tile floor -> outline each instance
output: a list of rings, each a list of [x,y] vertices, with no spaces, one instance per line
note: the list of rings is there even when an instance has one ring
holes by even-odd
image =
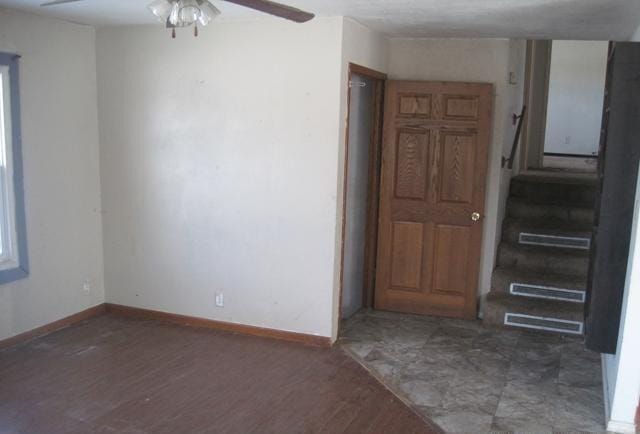
[[[528,432],[575,431],[604,432],[604,408],[599,354],[585,350],[581,338],[516,330],[507,330],[484,327],[480,321],[469,321],[364,310],[343,323],[340,342],[352,355],[419,411],[437,423],[447,432]]]

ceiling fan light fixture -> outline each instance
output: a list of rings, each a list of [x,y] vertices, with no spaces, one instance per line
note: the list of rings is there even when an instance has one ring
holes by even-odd
[[[180,19],[180,9],[177,1],[173,3],[170,13],[167,20],[168,24],[172,27],[182,27],[183,25]]]
[[[166,23],[167,28],[172,28],[172,35],[175,35],[175,28],[182,27],[195,26],[194,33],[197,37],[197,28],[198,24],[205,26],[222,13],[208,0],[155,0],[148,5],[148,9],[163,22]]]
[[[162,22],[166,22],[170,15],[174,6],[174,2],[167,0],[155,0],[146,7]]]
[[[179,27],[184,27],[192,25],[197,21],[200,15],[200,8],[198,4],[197,0],[179,0],[174,7],[174,10],[177,9],[177,22],[172,23]]]
[[[221,13],[221,11],[215,7],[212,3],[207,0],[200,0],[199,3],[200,10],[200,14],[198,18],[198,22],[202,25],[205,26],[214,19],[218,17]]]
[[[176,28],[194,26],[194,36],[198,36],[198,25],[205,26],[222,13],[208,0],[153,0],[148,6],[149,10],[172,31],[172,35],[175,39]],[[314,18],[314,14],[289,6],[277,3],[271,0],[225,0],[228,2],[300,23],[306,22]],[[56,5],[58,3],[82,0],[55,0]]]

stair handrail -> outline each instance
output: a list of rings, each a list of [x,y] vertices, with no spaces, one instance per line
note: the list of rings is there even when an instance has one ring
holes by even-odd
[[[522,127],[523,122],[525,115],[527,106],[523,105],[520,115],[513,114],[513,120],[514,124],[518,121],[514,139],[509,158],[502,157],[502,167],[503,169],[508,162],[508,169],[512,169],[518,145],[520,138]]]

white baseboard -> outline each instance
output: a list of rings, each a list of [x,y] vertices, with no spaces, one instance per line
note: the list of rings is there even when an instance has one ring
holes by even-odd
[[[636,432],[636,428],[634,423],[623,422],[610,420],[607,424],[606,428],[608,432],[611,432],[623,434],[628,434],[626,433],[635,434]]]
[[[606,359],[604,354],[601,354],[602,383],[603,387],[604,402],[605,412],[605,421],[609,421],[610,415],[610,403],[609,396],[610,398],[609,384],[608,377],[606,371]]]
[[[610,387],[606,373],[606,359],[604,353],[601,358],[604,402],[605,406],[605,414],[606,428],[607,432],[623,434],[633,434],[637,433],[635,424],[632,422],[627,422],[610,420],[611,412],[611,403],[609,400],[609,387]]]

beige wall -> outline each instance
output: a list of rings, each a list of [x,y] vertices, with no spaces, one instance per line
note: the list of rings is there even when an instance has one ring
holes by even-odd
[[[599,147],[609,42],[603,41],[553,41],[552,45],[544,151],[550,153],[556,153],[586,155],[597,155]]]
[[[345,147],[348,112],[347,107],[349,63],[353,63],[383,73],[387,73],[388,49],[388,41],[385,36],[366,27],[348,18],[344,18],[342,30],[341,57],[340,104],[339,145],[337,157],[338,171],[336,219],[335,248],[334,293],[332,314],[333,320],[333,338],[337,338],[339,315],[341,262],[342,258],[343,215],[345,159]]]
[[[219,23],[202,30],[198,39],[181,31],[174,41],[161,27],[149,26],[98,29],[97,36],[99,106],[106,286],[108,302],[232,322],[331,337],[334,299],[335,248],[340,132],[342,18],[319,18],[303,26],[281,20]],[[215,307],[215,292],[224,292],[225,307]]]
[[[522,98],[525,55],[525,42],[518,40],[496,39],[391,39],[389,45],[388,71],[390,79],[411,80],[431,80],[485,82],[494,84],[495,97],[494,104],[494,122],[488,172],[484,227],[479,294],[485,295],[490,289],[491,274],[495,265],[495,255],[501,232],[501,226],[511,173],[501,168],[501,157],[509,153],[515,130],[511,122],[511,114],[520,111]],[[509,72],[515,72],[518,84],[509,84]]]
[[[93,28],[6,10],[0,8],[0,51],[20,53],[20,88],[25,199],[30,274],[28,278],[0,286],[0,340],[32,329],[104,302],[100,192],[99,179],[95,41]],[[92,288],[88,295],[82,292],[84,282],[89,282]]]

